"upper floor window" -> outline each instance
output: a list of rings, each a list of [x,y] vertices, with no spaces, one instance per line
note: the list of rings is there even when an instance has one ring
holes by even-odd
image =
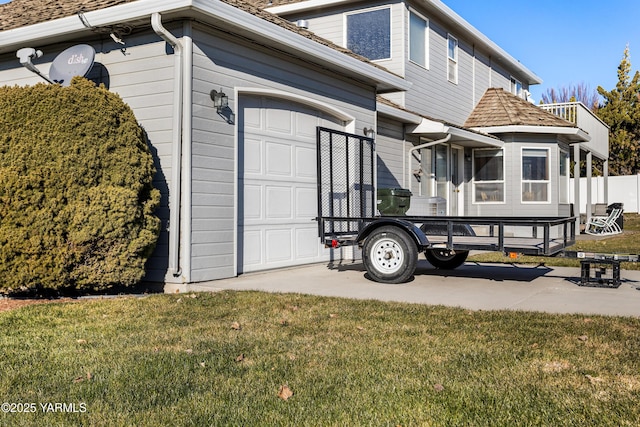
[[[428,21],[419,15],[413,12],[410,12],[409,29],[409,55],[410,61],[426,68],[429,68],[428,45]]]
[[[350,14],[346,15],[346,45],[348,49],[371,60],[391,59],[391,12],[390,8],[383,8]]]
[[[549,170],[549,149],[527,148],[522,148],[522,202],[550,202],[550,193],[549,189],[550,185]]]
[[[510,82],[510,89],[513,94],[519,97],[524,98],[524,93],[522,83],[518,80],[513,77],[511,77]]]
[[[454,37],[448,33],[448,81],[458,84],[458,40]]]

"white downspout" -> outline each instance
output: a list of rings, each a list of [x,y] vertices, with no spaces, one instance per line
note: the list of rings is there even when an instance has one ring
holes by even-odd
[[[183,163],[182,170],[182,200],[183,210],[181,224],[181,230],[183,246],[182,249],[182,265],[180,269],[187,282],[191,282],[192,220],[192,137],[193,127],[192,123],[193,109],[192,95],[193,93],[193,52],[192,23],[186,20],[183,25],[183,62],[184,66],[183,77],[183,117],[182,121],[183,125],[182,139],[183,143],[182,156]]]
[[[180,220],[181,198],[181,180],[183,109],[183,47],[179,40],[163,27],[160,14],[156,12],[151,15],[151,24],[154,31],[159,36],[173,48],[175,56],[174,73],[174,97],[173,108],[172,163],[170,198],[169,204],[170,210],[169,227],[169,257],[168,264],[169,272],[175,277],[180,276],[182,272],[180,266]]]
[[[446,138],[425,143],[411,148],[408,153],[407,162],[408,173],[407,176],[408,182],[407,189],[411,192],[412,172],[411,163],[412,155],[414,151],[426,148],[443,143],[448,142],[451,138],[451,134],[447,134]]]

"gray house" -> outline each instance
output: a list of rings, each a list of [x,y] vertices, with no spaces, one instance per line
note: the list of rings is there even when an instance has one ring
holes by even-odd
[[[422,214],[434,195],[444,198],[446,215],[557,215],[569,212],[569,201],[563,192],[568,155],[607,158],[606,143],[593,152],[592,130],[578,120],[592,120],[580,110],[565,117],[579,122],[561,120],[524,101],[529,87],[541,80],[438,0],[357,2],[330,0],[286,1],[228,0],[14,0],[0,7],[0,85],[30,85],[45,81],[41,76],[22,66],[15,53],[26,47],[44,52],[31,58],[32,65],[46,78],[56,55],[73,45],[87,44],[95,48],[96,61],[88,78],[105,85],[128,103],[147,132],[158,170],[156,184],[163,194],[160,215],[163,225],[159,245],[148,265],[147,280],[167,283],[167,290],[186,289],[189,283],[232,277],[240,273],[325,261],[340,255],[320,246],[316,222],[316,126],[376,137],[378,187],[405,187],[414,192],[414,214]],[[528,109],[544,117],[544,125],[483,119],[487,112],[495,111],[497,101],[504,107]],[[557,111],[571,111],[565,105]]]
[[[558,216],[570,214],[572,202],[579,206],[579,190],[572,199],[569,184],[570,160],[586,160],[589,175],[593,156],[603,161],[605,172],[608,156],[608,128],[582,104],[576,103],[537,107],[527,102],[531,85],[541,84],[541,79],[439,0],[373,1],[316,0],[312,1],[280,0],[266,1],[254,0],[253,3],[367,57],[376,63],[406,78],[413,86],[407,91],[384,94],[379,98],[377,112],[378,187],[407,187],[413,194],[411,213],[417,215],[433,210],[424,204],[434,196],[446,199],[445,214],[456,216],[496,215],[501,216]],[[580,177],[580,168],[576,167],[573,174]]]
[[[145,129],[158,165],[157,185],[162,191],[162,235],[155,254],[148,264],[147,279],[180,286],[187,283],[230,277],[243,272],[328,260],[331,254],[319,244],[316,224],[311,220],[316,214],[315,141],[317,125],[353,133],[376,126],[376,96],[382,92],[406,90],[410,85],[403,79],[296,26],[241,1],[229,0],[83,0],[58,2],[26,0],[15,0],[0,7],[0,85],[30,85],[45,81],[20,64],[15,51],[29,46],[45,53],[31,62],[46,76],[55,56],[70,46],[82,43],[95,47],[96,62],[89,76],[123,97]],[[224,103],[214,107],[214,97]]]

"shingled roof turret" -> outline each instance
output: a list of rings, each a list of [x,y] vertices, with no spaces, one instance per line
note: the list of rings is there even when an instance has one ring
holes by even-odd
[[[523,126],[573,127],[576,127],[576,125],[542,109],[521,98],[510,93],[501,88],[489,88],[483,96],[464,124],[465,127],[474,128],[518,125]]]

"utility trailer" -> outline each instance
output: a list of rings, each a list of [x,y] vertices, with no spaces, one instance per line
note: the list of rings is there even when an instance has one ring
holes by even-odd
[[[561,256],[581,258],[583,265],[582,285],[598,284],[619,287],[619,261],[638,261],[638,256],[619,256],[603,254],[589,254],[565,251],[575,243],[575,217],[555,218],[412,216],[381,216],[377,214],[377,198],[375,190],[375,148],[373,139],[319,127],[317,133],[318,233],[325,246],[333,248],[356,246],[362,249],[362,259],[367,272],[374,280],[384,283],[402,283],[408,281],[415,272],[419,253],[424,253],[428,261],[436,268],[453,269],[463,264],[471,250],[498,251],[505,253],[544,256]],[[603,279],[603,265],[610,265],[615,269],[612,279]],[[591,277],[591,261],[599,263],[595,277]],[[615,267],[618,272],[616,281]]]

